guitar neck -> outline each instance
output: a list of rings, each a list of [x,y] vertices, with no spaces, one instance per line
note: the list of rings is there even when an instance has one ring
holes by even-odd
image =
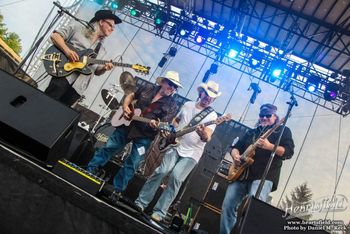
[[[151,119],[146,118],[139,116],[133,116],[132,119],[133,120],[145,123],[148,123],[146,124],[150,123]]]
[[[128,67],[130,68],[134,65],[130,64],[122,63],[112,61],[104,60],[89,58],[89,63],[92,64],[102,64],[111,63],[115,66],[122,67]]]
[[[195,130],[198,125],[194,125],[196,126],[188,127],[186,128],[177,132],[176,133],[176,137],[180,137],[193,131],[195,131]],[[210,121],[203,124],[204,126],[208,126],[214,124],[215,124],[216,120],[212,120],[214,121]]]

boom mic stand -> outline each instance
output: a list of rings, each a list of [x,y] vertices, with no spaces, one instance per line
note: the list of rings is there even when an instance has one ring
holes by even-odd
[[[276,141],[268,162],[265,168],[265,170],[261,180],[259,184],[259,186],[256,192],[255,197],[259,199],[261,192],[271,165],[276,153],[277,147],[279,146],[281,138],[284,132],[286,125],[287,121],[294,106],[298,106],[298,104],[292,92],[291,94],[290,101],[286,103],[290,105],[289,106],[282,125],[282,128]]]

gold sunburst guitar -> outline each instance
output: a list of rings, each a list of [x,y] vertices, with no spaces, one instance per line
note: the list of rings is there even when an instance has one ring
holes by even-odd
[[[71,44],[67,44],[69,48],[73,50],[77,53],[79,57],[79,61],[71,62],[61,50],[54,45],[50,46],[46,52],[41,58],[43,62],[46,72],[52,76],[57,77],[64,77],[71,74],[71,73],[76,72],[88,75],[93,72],[89,66],[93,64],[101,64],[112,63],[114,66],[131,68],[135,71],[142,74],[148,75],[149,73],[150,67],[143,66],[138,64],[132,64],[122,63],[105,60],[95,59],[95,53],[92,49],[88,49],[79,51],[75,49]]]
[[[227,179],[229,182],[233,182],[237,180],[243,173],[248,167],[254,163],[254,159],[253,158],[255,154],[255,151],[257,147],[257,141],[256,141],[248,147],[241,156],[240,158],[240,162],[239,164],[235,164],[235,162],[232,163],[229,169]],[[283,117],[279,122],[275,124],[272,128],[265,132],[260,138],[265,139],[271,135],[284,121]]]

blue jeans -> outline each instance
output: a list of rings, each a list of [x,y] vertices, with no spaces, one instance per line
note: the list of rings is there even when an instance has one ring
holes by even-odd
[[[163,218],[166,216],[169,207],[175,198],[183,182],[187,177],[193,169],[197,163],[193,158],[179,156],[179,155],[175,149],[169,149],[164,156],[160,166],[156,169],[146,182],[140,192],[138,197],[135,202],[139,207],[146,208],[153,198],[164,177],[171,171],[167,186],[156,204],[154,208],[154,213]]]
[[[254,196],[259,186],[260,180],[256,180],[252,181],[237,181],[228,185],[223,203],[220,224],[220,234],[230,234],[232,229],[236,223],[237,215],[237,210],[241,202],[246,195]],[[259,197],[260,200],[265,201],[267,200],[268,196],[271,191],[273,183],[270,181],[266,180],[263,187]]]
[[[137,169],[142,158],[148,149],[151,143],[151,139],[147,138],[138,138],[131,141],[133,142],[131,152],[124,162],[123,166],[114,177],[113,182],[114,187],[117,192],[121,192],[125,190],[127,186],[129,181],[134,175]],[[94,168],[104,166],[110,159],[113,156],[125,146],[129,142],[127,139],[127,132],[125,128],[117,128],[112,134],[109,138],[105,146],[99,150],[95,152],[93,157],[89,163],[87,168],[90,172],[94,170]]]

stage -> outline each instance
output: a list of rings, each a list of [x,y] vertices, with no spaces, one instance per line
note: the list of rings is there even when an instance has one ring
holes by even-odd
[[[1,222],[0,227],[2,233],[66,233],[64,234],[73,233],[175,233],[163,225],[153,222],[148,215],[139,212],[127,205],[123,203],[112,205],[107,202],[101,197],[91,195],[83,190],[35,163],[22,155],[11,150],[3,145],[0,145],[0,170],[1,180],[0,184],[1,190],[0,214]]]

